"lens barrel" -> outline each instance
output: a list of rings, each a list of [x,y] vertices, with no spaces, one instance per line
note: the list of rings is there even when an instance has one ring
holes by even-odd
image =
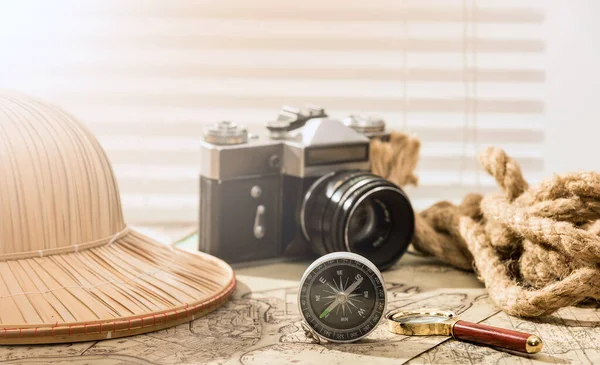
[[[311,244],[315,252],[322,255],[338,251],[347,251],[359,254],[367,258],[382,270],[391,266],[404,254],[413,238],[415,221],[414,212],[409,200],[403,191],[394,184],[380,177],[364,171],[345,171],[331,173],[322,177],[313,184],[305,196],[301,212],[301,224],[305,237]]]

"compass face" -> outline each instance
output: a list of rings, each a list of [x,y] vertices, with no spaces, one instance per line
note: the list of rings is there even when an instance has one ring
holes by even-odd
[[[300,289],[299,298],[300,311],[306,322],[313,330],[321,336],[331,341],[338,342],[348,342],[355,341],[365,336],[373,330],[382,318],[385,308],[385,291],[380,273],[374,265],[359,255],[348,253],[334,253],[322,257],[310,266],[303,278]]]

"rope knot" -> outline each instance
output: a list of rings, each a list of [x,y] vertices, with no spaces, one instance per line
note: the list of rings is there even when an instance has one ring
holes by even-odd
[[[479,156],[479,161],[482,167],[491,175],[495,178],[498,184],[503,190],[507,197],[511,201],[519,196],[528,188],[528,184],[523,178],[519,164],[505,153],[502,149],[495,147],[487,147]]]

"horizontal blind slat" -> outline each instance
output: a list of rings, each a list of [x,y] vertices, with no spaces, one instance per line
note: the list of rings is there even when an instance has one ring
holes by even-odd
[[[535,114],[544,113],[544,103],[542,99],[537,100],[509,99],[483,99],[463,98],[431,99],[423,98],[419,99],[409,98],[405,106],[403,98],[375,98],[371,99],[361,98],[327,97],[288,97],[266,96],[257,97],[249,96],[228,96],[209,94],[183,94],[179,93],[165,94],[160,93],[135,95],[117,92],[100,94],[96,93],[90,95],[70,93],[49,93],[39,92],[38,94],[65,106],[73,105],[88,106],[100,105],[117,106],[138,106],[160,104],[166,107],[189,107],[248,108],[252,107],[267,108],[276,105],[303,105],[310,103],[341,109],[392,111],[399,111],[420,112],[424,111],[437,112],[463,112],[470,105],[476,105],[477,111],[481,113],[512,113]]]
[[[472,63],[466,63],[463,52],[411,52],[406,54],[400,49],[392,51],[372,51],[366,52],[321,50],[317,52],[300,51],[291,49],[249,51],[245,50],[162,49],[135,48],[131,47],[116,47],[100,52],[90,47],[71,49],[67,53],[63,50],[32,48],[28,47],[19,49],[20,57],[11,57],[1,60],[6,67],[0,71],[7,76],[20,71],[25,76],[29,70],[48,70],[58,66],[65,67],[99,65],[121,67],[125,66],[132,67],[145,64],[177,66],[191,62],[199,66],[208,65],[213,66],[217,63],[222,66],[241,66],[258,65],[262,68],[277,67],[287,67],[312,68],[325,67],[347,69],[382,68],[403,69],[404,61],[407,68],[428,68],[461,69],[468,67]],[[481,68],[501,68],[507,70],[538,70],[545,65],[544,53],[497,53],[491,52],[477,54],[477,65]],[[40,62],[40,57],[45,62]],[[118,53],[119,57],[113,55]]]
[[[359,19],[352,21],[337,23],[333,27],[331,21],[315,20],[265,19],[187,18],[182,19],[163,17],[150,21],[145,17],[125,17],[117,18],[95,14],[88,16],[71,16],[59,22],[53,21],[51,27],[45,27],[46,16],[39,20],[45,28],[43,33],[32,29],[30,21],[5,19],[0,25],[0,30],[10,31],[10,38],[28,41],[53,40],[57,42],[83,40],[90,42],[99,39],[105,41],[111,39],[158,36],[183,37],[256,37],[270,39],[294,38],[316,39],[325,38],[358,39],[374,39],[378,38],[389,39],[461,39],[475,36],[465,32],[464,22],[424,22],[420,21],[400,22],[363,21]],[[477,27],[476,38],[489,39],[543,39],[545,34],[543,24],[515,23],[482,23],[471,20]]]
[[[169,65],[148,63],[140,65],[112,65],[100,64],[58,65],[48,68],[30,71],[26,75],[10,73],[7,78],[17,78],[25,83],[33,83],[41,77],[46,77],[50,74],[57,79],[75,76],[79,78],[105,78],[109,77],[118,80],[132,82],[151,77],[156,78],[237,78],[286,79],[348,80],[377,80],[419,82],[464,82],[465,75],[475,78],[481,83],[541,83],[545,81],[545,72],[540,69],[481,69],[467,68],[463,70],[459,69],[425,68],[411,68],[405,71],[401,68],[341,68],[319,67],[310,68],[280,67],[262,67],[258,65],[251,67],[242,67],[215,65],[199,65],[191,60],[177,65]]]
[[[545,44],[542,40],[534,39],[483,39],[479,38],[453,39],[399,38],[395,39],[373,38],[369,39],[357,38],[352,39],[344,38],[261,38],[257,37],[183,36],[153,35],[146,37],[129,37],[124,36],[105,39],[99,36],[94,39],[71,40],[67,39],[29,39],[27,43],[12,44],[12,49],[17,51],[21,48],[26,49],[34,47],[39,51],[48,53],[58,51],[63,52],[75,48],[93,48],[104,52],[116,48],[126,48],[131,45],[152,50],[177,49],[251,50],[292,49],[296,51],[385,51],[397,51],[402,50],[425,53],[436,52],[463,52],[466,43],[473,46],[481,53],[539,53],[545,51]]]
[[[81,105],[74,105],[68,110],[89,124],[112,123],[134,124],[155,123],[170,123],[175,122],[199,124],[213,123],[220,120],[231,120],[248,125],[262,125],[266,122],[275,118],[280,104],[262,108],[197,107],[181,108],[175,108],[158,105],[148,105],[143,108],[132,106],[112,106],[104,105],[93,107]],[[411,112],[405,125],[403,118],[407,115],[402,111],[385,111],[368,108],[364,109],[354,108],[343,109],[327,108],[329,114],[336,117],[343,117],[351,113],[364,112],[375,114],[385,119],[388,124],[397,128],[414,127],[441,128],[466,128],[464,110],[450,113],[422,112]],[[477,127],[483,129],[487,128],[498,129],[513,129],[520,130],[525,129],[544,130],[544,118],[543,114],[530,115],[526,114],[512,114],[509,119],[504,113],[486,113],[477,115]]]
[[[112,78],[96,79],[87,77],[73,79],[47,78],[45,85],[41,86],[33,80],[20,80],[21,89],[30,90],[37,94],[83,94],[93,99],[96,95],[112,94],[151,95],[189,94],[189,96],[200,95],[218,95],[225,98],[231,97],[233,103],[238,96],[251,95],[255,98],[303,98],[307,100],[332,97],[370,100],[403,98],[407,96],[412,100],[448,100],[464,98],[464,86],[455,82],[420,81],[408,83],[400,88],[396,80],[328,80],[312,78],[298,79],[276,79],[216,77],[206,78],[163,78],[149,77],[142,79]],[[543,100],[544,92],[539,84],[499,83],[488,83],[482,82],[478,84],[476,102],[512,100],[530,101]],[[472,76],[465,73],[464,78]]]
[[[75,15],[109,15],[113,17],[135,17],[158,18],[170,17],[183,18],[241,18],[256,17],[262,19],[318,19],[334,22],[353,21],[357,19],[379,21],[410,21],[414,20],[438,22],[442,21],[463,22],[465,17],[461,8],[464,4],[459,1],[446,1],[433,4],[429,2],[413,1],[382,1],[332,0],[325,2],[312,0],[299,2],[264,0],[248,2],[232,1],[187,1],[135,0],[122,1],[116,0],[107,0],[100,2],[85,2],[74,0],[63,0],[56,2],[21,0],[16,4],[0,4],[0,10],[6,9],[17,12],[69,17]],[[482,22],[495,23],[511,22],[526,23],[542,23],[545,18],[544,12],[534,7],[524,7],[520,4],[503,7],[501,2],[490,3],[482,1],[482,5],[473,10],[474,17]]]
[[[156,209],[175,209],[173,208],[192,210],[197,209],[198,203],[198,195],[194,193],[190,194],[165,194],[155,195],[144,193],[138,194],[123,194],[123,201],[133,208],[138,208],[144,206],[150,206]],[[421,186],[417,188],[410,187],[406,189],[408,195],[411,201],[425,200],[433,196],[439,196],[442,194],[449,199],[460,199],[470,193],[479,193],[483,194],[500,191],[500,188],[496,186],[482,186],[461,184],[457,185],[435,186]]]
[[[149,164],[154,164],[195,166],[199,165],[200,156],[191,152],[151,150],[146,151],[140,150],[112,150],[108,149],[107,153],[110,159],[113,164],[138,164],[142,165]],[[479,169],[474,160],[474,154],[468,154],[464,156],[460,154],[453,155],[422,156],[419,161],[419,170],[440,170],[457,172],[465,168],[465,161],[471,161],[468,167],[470,169]],[[529,172],[538,172],[544,170],[544,161],[543,157],[533,156],[519,156],[511,153],[511,157],[516,158],[524,171]]]
[[[431,174],[419,175],[419,183],[418,187],[410,187],[406,188],[411,198],[415,199],[446,195],[462,197],[469,193],[486,193],[499,190],[499,188],[494,180],[487,175],[482,175],[478,181],[476,177],[472,176],[462,179],[460,175],[441,170],[437,176],[432,176]],[[176,179],[164,176],[158,176],[142,178],[128,177],[121,175],[117,171],[117,176],[120,190],[126,194],[131,193],[143,196],[160,195],[175,195],[196,196],[199,192],[198,176],[185,178],[181,176]],[[532,176],[528,176],[529,181],[537,181],[537,178],[532,178]],[[535,177],[540,174],[534,174]]]
[[[120,180],[153,182],[166,183],[172,181],[185,181],[188,186],[198,187],[198,172],[195,166],[181,166],[149,164],[141,165],[133,165],[117,164],[113,166],[113,170]],[[424,170],[417,166],[417,170],[419,177],[419,186],[444,186],[462,184],[475,186],[480,184],[483,186],[497,186],[497,183],[493,177],[479,170],[472,170],[460,172],[435,169]],[[534,171],[525,173],[528,180],[539,181],[543,178],[542,171]]]
[[[102,11],[98,12],[115,16],[142,16],[152,18],[216,18],[239,19],[255,18],[264,20],[273,19],[306,20],[317,20],[333,22],[362,21],[397,22],[407,21],[432,22],[464,22],[463,10],[457,7],[440,7],[436,8],[410,7],[402,8],[400,3],[395,7],[385,7],[375,8],[363,6],[359,7],[342,6],[333,8],[322,1],[317,11],[312,7],[266,7],[253,2],[245,6],[231,6],[189,8],[185,7],[145,7],[141,9],[131,10],[119,9]],[[536,9],[523,8],[519,9],[480,8],[475,11],[475,17],[479,23],[542,23],[545,18],[544,13]]]
[[[544,131],[540,129],[518,128],[511,129],[501,128],[481,128],[441,127],[431,128],[415,125],[404,130],[409,133],[429,142],[442,142],[461,141],[465,133],[477,133],[478,142],[482,144],[506,142],[540,144],[544,143]],[[179,122],[175,121],[168,123],[105,123],[87,124],[90,128],[101,140],[122,136],[129,136],[142,135],[146,137],[188,138],[195,137],[200,141],[207,124]],[[388,123],[389,129],[402,130],[403,126],[399,123]]]

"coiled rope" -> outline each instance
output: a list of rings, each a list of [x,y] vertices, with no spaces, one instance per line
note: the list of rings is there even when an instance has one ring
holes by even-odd
[[[526,317],[536,317],[550,314],[560,308],[577,304],[587,299],[600,300],[600,174],[595,172],[581,172],[556,175],[534,187],[529,187],[522,174],[519,164],[499,148],[489,147],[479,157],[480,165],[494,178],[503,192],[486,195],[470,194],[458,206],[446,201],[439,202],[417,215],[414,246],[417,250],[437,257],[441,260],[463,270],[474,270],[487,289],[492,300],[508,314]],[[419,141],[402,133],[393,133],[389,142],[372,140],[372,164],[374,172],[401,186],[418,183],[413,171],[418,163]]]

